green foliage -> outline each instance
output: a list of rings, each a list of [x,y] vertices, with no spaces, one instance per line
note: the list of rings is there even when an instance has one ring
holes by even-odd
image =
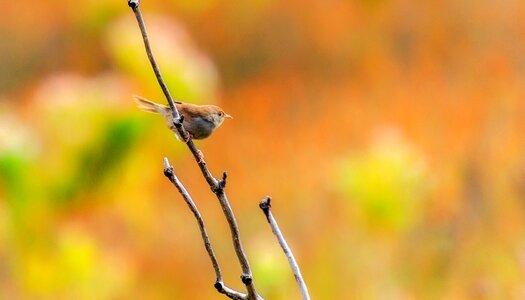
[[[92,141],[88,142],[78,155],[78,160],[71,176],[67,177],[65,181],[60,183],[58,187],[55,191],[55,200],[61,202],[68,202],[76,199],[79,193],[89,191],[95,188],[107,178],[120,175],[114,172],[117,166],[124,161],[125,157],[138,141],[143,132],[144,124],[139,119],[123,118],[108,122],[106,129]]]
[[[270,243],[277,243],[277,241],[269,240],[263,244],[262,241],[253,256],[252,262],[254,274],[257,274],[257,286],[261,293],[268,298],[280,298],[284,295],[280,295],[279,291],[282,291],[285,286],[291,284],[289,280],[293,278],[293,274],[290,269],[285,256],[278,247],[277,244],[270,248]]]
[[[353,216],[370,229],[389,232],[401,232],[412,226],[418,219],[426,185],[424,162],[421,154],[404,141],[394,136],[382,136],[375,142],[367,152],[354,154],[345,159],[339,166],[338,185],[339,190],[346,196],[346,200],[350,201],[350,205]]]
[[[8,196],[8,199],[17,198],[18,200],[26,198],[27,190],[27,180],[28,178],[27,173],[29,170],[29,166],[25,158],[15,153],[2,153],[0,156],[0,176],[1,182],[5,188]]]

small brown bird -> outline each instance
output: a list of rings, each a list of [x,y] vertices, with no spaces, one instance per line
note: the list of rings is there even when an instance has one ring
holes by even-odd
[[[209,137],[215,129],[222,125],[224,118],[233,118],[224,112],[220,107],[213,105],[198,105],[180,102],[176,101],[175,104],[178,111],[184,118],[183,123],[184,128],[187,130],[193,139],[203,139]],[[173,118],[170,106],[158,104],[139,96],[134,96],[134,99],[140,109],[148,112],[161,114],[166,119],[168,127],[173,131],[179,140],[184,140],[179,135],[173,123]]]

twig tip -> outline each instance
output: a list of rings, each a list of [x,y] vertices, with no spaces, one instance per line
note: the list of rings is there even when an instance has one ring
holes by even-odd
[[[222,179],[218,181],[219,190],[220,189],[224,189],[226,187],[227,179],[227,173],[228,172],[224,171],[222,177]]]
[[[164,157],[163,161],[164,163],[164,175],[170,179],[171,181],[174,176],[173,167],[171,166],[167,157]]]
[[[128,0],[128,6],[129,6],[133,9],[138,7],[140,3],[140,0]]]
[[[170,165],[169,161],[167,157],[165,157],[163,158],[164,166],[165,169],[170,167]]]
[[[216,281],[214,285],[215,289],[220,293],[222,293],[224,290],[223,283],[220,281]]]
[[[272,197],[268,196],[260,202],[259,207],[264,211],[266,211],[270,209],[271,207],[271,198]]]

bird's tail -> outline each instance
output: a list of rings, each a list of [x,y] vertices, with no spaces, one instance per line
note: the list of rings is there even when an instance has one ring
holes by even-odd
[[[170,113],[170,108],[167,106],[158,104],[142,97],[140,96],[134,95],[133,97],[138,107],[139,108],[145,111],[153,113],[157,113],[165,116],[165,115]]]

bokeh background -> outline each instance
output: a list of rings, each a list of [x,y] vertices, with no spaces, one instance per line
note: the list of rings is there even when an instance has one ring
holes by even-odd
[[[218,104],[233,116],[210,139],[197,142],[214,174],[229,171],[228,191],[260,292],[268,299],[296,299],[300,296],[287,262],[257,205],[267,195],[273,196],[273,210],[299,262],[313,299],[525,299],[525,5],[523,1],[429,0],[425,1],[333,0],[175,1],[143,0],[142,7],[156,58],[175,98],[189,102]],[[221,209],[183,143],[177,142],[160,117],[137,110],[130,96],[137,93],[159,102],[165,101],[149,66],[137,25],[125,0],[45,1],[20,0],[3,2],[0,25],[0,299],[224,299],[212,287],[215,278],[195,222],[181,197],[162,175],[162,158],[167,155],[203,213],[228,285],[242,290],[240,271]]]

